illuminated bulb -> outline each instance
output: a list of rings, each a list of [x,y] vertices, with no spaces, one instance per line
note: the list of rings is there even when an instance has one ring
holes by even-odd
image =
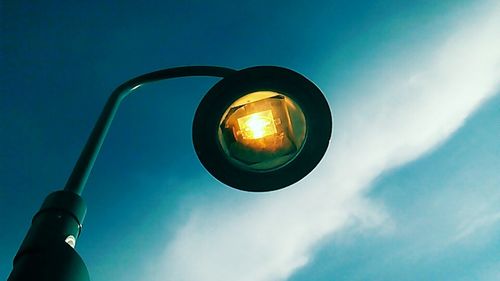
[[[283,95],[272,91],[261,91],[248,94],[232,103],[221,118],[219,125],[219,139],[221,147],[231,161],[237,165],[241,165],[245,168],[255,170],[266,170],[275,168],[283,165],[295,157],[300,150],[305,138],[305,118],[299,107],[290,99]]]
[[[244,139],[257,139],[278,133],[276,127],[274,123],[272,111],[270,109],[266,111],[254,113],[240,118],[238,118],[238,124],[242,135]]]

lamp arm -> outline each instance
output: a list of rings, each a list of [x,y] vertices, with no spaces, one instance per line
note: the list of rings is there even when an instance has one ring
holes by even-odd
[[[134,90],[144,84],[161,80],[191,76],[200,76],[225,77],[237,71],[229,68],[210,66],[187,66],[185,67],[179,67],[160,70],[145,74],[131,79],[122,84],[115,89],[108,99],[94,127],[64,188],[65,191],[70,191],[78,195],[82,194],[85,185],[100,149],[102,145],[114,116],[122,100],[130,94]]]

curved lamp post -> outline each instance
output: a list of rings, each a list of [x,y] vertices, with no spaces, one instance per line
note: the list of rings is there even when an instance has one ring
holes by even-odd
[[[327,102],[320,90],[311,82],[298,73],[281,67],[263,66],[249,68],[238,71],[229,68],[206,66],[189,66],[161,70],[145,74],[132,79],[117,87],[109,98],[63,190],[52,193],[45,199],[15,257],[9,281],[20,280],[90,280],[86,265],[74,249],[86,212],[86,207],[81,195],[91,170],[116,111],[122,100],[134,90],[146,83],[173,78],[192,76],[210,76],[223,78],[205,96],[197,109],[193,125],[193,142],[196,153],[204,166],[215,178],[232,187],[245,191],[262,192],[280,189],[296,182],[308,174],[322,158],[328,146],[332,129],[332,118]]]

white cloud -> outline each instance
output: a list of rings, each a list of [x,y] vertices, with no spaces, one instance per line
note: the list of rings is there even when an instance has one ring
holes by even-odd
[[[492,211],[488,211],[479,214],[475,214],[470,218],[464,219],[458,227],[458,232],[449,243],[455,243],[465,239],[482,230],[491,227],[500,221],[500,212]]]
[[[215,281],[223,280],[262,281],[284,280],[298,268],[308,263],[314,250],[324,238],[349,225],[354,224],[365,227],[376,226],[388,220],[383,208],[362,197],[363,193],[373,179],[388,169],[408,162],[429,151],[453,133],[480,104],[497,90],[500,80],[500,11],[499,6],[456,29],[432,54],[427,55],[426,65],[412,71],[412,75],[405,75],[406,71],[395,68],[392,80],[381,83],[372,83],[365,88],[371,94],[358,99],[349,112],[349,116],[337,116],[350,127],[336,128],[334,144],[319,168],[292,188],[264,195],[256,195],[235,205],[230,204],[205,206],[195,209],[189,221],[183,225],[168,246],[160,270],[156,273],[161,280],[192,281],[196,280]],[[470,227],[464,229],[465,236]],[[400,67],[406,66],[403,61]]]

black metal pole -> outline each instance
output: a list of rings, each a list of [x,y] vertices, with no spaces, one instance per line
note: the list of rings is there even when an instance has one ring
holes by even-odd
[[[172,78],[192,76],[203,76],[224,77],[236,71],[228,68],[208,66],[188,66],[161,70],[145,74],[132,79],[124,83],[115,89],[107,101],[101,114],[95,125],[83,150],[63,190],[52,193],[46,198],[40,209],[33,218],[32,224],[13,261],[13,269],[7,281],[26,281],[30,280],[51,281],[86,281],[90,280],[88,271],[82,259],[74,249],[76,241],[80,234],[86,211],[84,200],[81,196],[86,182],[113,118],[121,101],[135,89],[146,83]]]
[[[81,195],[97,155],[101,147],[112,120],[121,101],[135,89],[143,84],[160,80],[190,76],[205,76],[224,77],[236,71],[235,70],[221,67],[205,66],[190,66],[186,67],[181,67],[166,69],[145,74],[132,79],[124,83],[115,89],[109,98],[73,170],[65,186],[64,190],[70,191],[75,193]]]

